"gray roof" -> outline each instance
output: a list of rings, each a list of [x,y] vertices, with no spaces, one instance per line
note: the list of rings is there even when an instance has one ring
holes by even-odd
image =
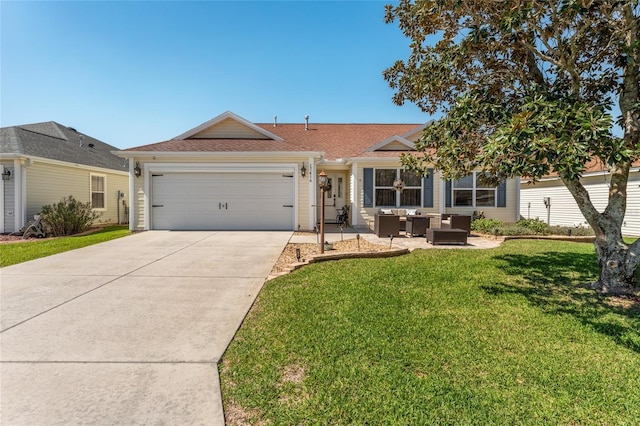
[[[119,150],[117,148],[108,144],[81,133],[72,128],[52,121],[48,122],[30,124],[0,128],[0,155],[8,155],[31,156],[84,165],[121,171],[128,171],[125,161],[110,152]]]

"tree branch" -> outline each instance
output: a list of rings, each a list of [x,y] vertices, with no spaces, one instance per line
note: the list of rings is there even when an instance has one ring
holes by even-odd
[[[589,224],[594,230],[597,235],[602,235],[604,231],[600,219],[601,215],[594,206],[586,189],[578,179],[571,179],[561,176],[561,179],[572,195],[583,215]]]

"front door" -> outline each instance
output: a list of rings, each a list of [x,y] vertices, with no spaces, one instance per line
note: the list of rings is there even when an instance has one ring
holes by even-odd
[[[338,212],[346,203],[346,173],[327,173],[328,183],[328,187],[325,191],[325,223],[337,223]],[[320,215],[318,215],[318,222],[320,219]],[[320,197],[321,191],[320,190],[319,195]]]

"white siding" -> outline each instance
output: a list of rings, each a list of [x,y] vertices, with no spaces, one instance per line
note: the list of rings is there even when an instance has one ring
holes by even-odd
[[[85,203],[90,201],[90,173],[97,173],[105,176],[105,210],[100,211],[101,215],[96,222],[100,224],[109,223],[117,223],[118,217],[118,205],[120,209],[120,218],[122,223],[126,222],[124,212],[123,199],[128,205],[128,175],[86,169],[81,167],[65,166],[40,162],[36,162],[26,168],[26,192],[27,196],[26,211],[26,219],[28,220],[41,211],[43,206],[56,203],[71,195],[77,200]],[[117,195],[118,190],[122,191],[125,195],[118,204]]]
[[[546,222],[548,213],[543,201],[543,197],[550,197],[550,224],[562,226],[588,226],[575,201],[566,187],[558,180],[539,182],[534,185],[523,184],[521,191],[521,217],[526,218],[538,218]],[[627,209],[622,229],[623,235],[634,236],[640,236],[640,172],[634,172],[630,174],[627,189]],[[608,183],[606,174],[584,178],[583,183],[588,192],[595,207],[601,212],[605,210],[608,198]]]

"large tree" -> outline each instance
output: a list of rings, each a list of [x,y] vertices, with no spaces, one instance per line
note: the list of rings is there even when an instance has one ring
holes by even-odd
[[[411,52],[407,61],[398,61],[383,73],[395,92],[394,101],[398,106],[409,100],[428,113],[442,112],[442,118],[427,128],[417,145],[418,154],[403,156],[406,168],[421,171],[434,165],[448,178],[462,177],[474,170],[482,170],[494,180],[522,176],[534,183],[541,177],[556,174],[567,187],[596,236],[595,246],[601,273],[594,287],[603,292],[615,293],[632,291],[636,288],[635,274],[640,258],[640,239],[629,245],[622,240],[621,229],[627,202],[627,184],[630,168],[640,157],[640,8],[637,0],[472,0],[401,0],[397,5],[386,5],[386,23],[396,23],[411,42]],[[610,172],[608,205],[602,213],[596,210],[580,178],[595,162]],[[622,130],[622,137],[615,135],[612,108],[617,101],[620,114],[617,124]]]

